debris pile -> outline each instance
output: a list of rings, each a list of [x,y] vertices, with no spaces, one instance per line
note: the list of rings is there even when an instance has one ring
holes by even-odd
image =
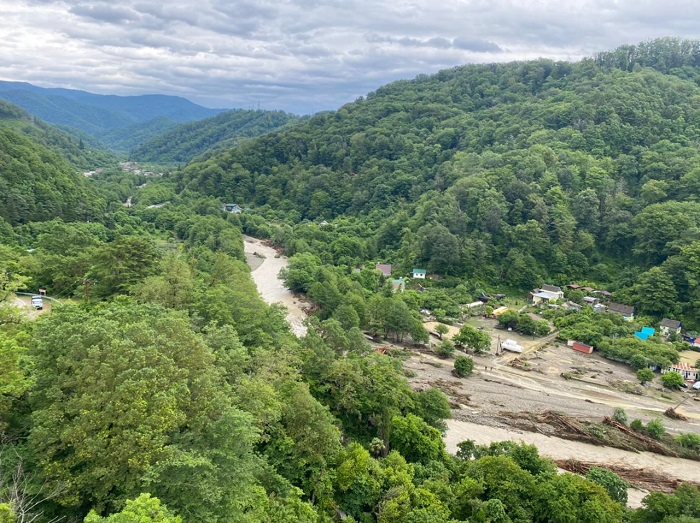
[[[614,428],[642,444],[642,448],[637,450],[646,450],[663,455],[675,456],[675,454],[655,440],[645,435],[639,433],[607,416],[604,419],[604,423]]]
[[[688,419],[686,416],[678,412],[677,412],[674,408],[670,407],[664,411],[664,415],[672,419],[684,421],[687,421]]]
[[[508,363],[508,365],[519,370],[530,371],[532,370],[532,365],[528,362],[519,357],[517,357]]]
[[[660,491],[670,493],[674,492],[682,483],[687,483],[671,477],[667,474],[662,474],[653,470],[643,469],[636,469],[617,464],[610,464],[603,466],[597,463],[587,462],[583,462],[575,460],[556,460],[557,466],[570,472],[585,475],[591,467],[595,467],[604,468],[615,473],[634,487],[651,491]],[[700,483],[691,482],[691,485],[700,486]]]

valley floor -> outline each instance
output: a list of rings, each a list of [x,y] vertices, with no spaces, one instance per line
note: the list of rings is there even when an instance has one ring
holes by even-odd
[[[624,391],[636,387],[637,383],[633,370],[628,366],[610,361],[597,355],[583,355],[553,340],[553,336],[537,339],[495,329],[496,321],[473,317],[468,322],[490,333],[494,341],[492,353],[475,357],[475,373],[467,379],[458,379],[452,374],[453,360],[442,360],[429,353],[414,353],[404,364],[413,388],[437,387],[447,395],[453,407],[453,419],[448,421],[448,430],[445,439],[449,452],[455,452],[457,443],[466,439],[482,444],[505,440],[520,441],[536,445],[542,454],[557,460],[571,459],[604,465],[624,464],[630,468],[657,471],[679,480],[699,482],[698,462],[643,452],[638,453],[569,440],[541,433],[535,422],[525,419],[526,415],[552,411],[576,418],[600,421],[617,407],[625,408],[630,420],[638,418],[645,422],[660,417],[670,433],[691,432],[700,433],[700,397],[689,392],[671,392],[653,384],[634,394]],[[289,310],[287,318],[296,335],[304,335],[305,304],[294,296],[276,276],[288,261],[261,241],[245,236],[245,250],[258,290],[267,303],[282,303]],[[523,354],[495,354],[499,335],[502,340],[514,339],[526,349]],[[688,417],[688,421],[672,420],[663,416],[665,410],[685,400],[678,410]],[[630,491],[630,505],[639,505],[644,491]],[[386,342],[373,345],[386,347],[392,345]],[[574,378],[565,380],[562,373]]]
[[[244,236],[244,249],[248,263],[251,267],[252,277],[264,301],[269,304],[279,303],[285,306],[288,312],[287,319],[294,333],[298,336],[306,335],[306,327],[303,323],[306,317],[303,309],[307,304],[295,297],[291,291],[285,288],[282,281],[278,277],[279,271],[287,265],[287,259],[261,240],[248,236]]]

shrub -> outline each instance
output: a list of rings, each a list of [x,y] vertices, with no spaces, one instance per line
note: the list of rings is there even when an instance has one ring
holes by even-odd
[[[435,328],[435,331],[438,335],[441,341],[442,340],[444,335],[448,333],[449,333],[449,327],[443,323],[439,323]]]
[[[454,366],[455,372],[459,377],[465,377],[469,375],[473,372],[474,366],[474,361],[470,357],[459,355],[455,360]]]
[[[658,440],[662,438],[666,431],[664,426],[660,419],[657,418],[650,421],[645,428],[645,432],[651,437]]]
[[[624,424],[622,425],[627,425],[628,419],[627,413],[624,409],[620,407],[616,407],[613,412],[613,419],[619,423]]]
[[[654,373],[648,368],[643,368],[638,370],[636,374],[637,379],[643,384],[650,382],[654,379]]]
[[[676,388],[681,386],[685,383],[682,375],[676,372],[667,372],[661,376],[661,380],[664,386],[668,388]]]
[[[675,437],[676,442],[682,447],[694,450],[700,450],[700,435],[693,433],[681,433]]]
[[[603,487],[614,501],[624,504],[626,504],[628,496],[627,489],[629,488],[629,484],[616,474],[611,471],[597,467],[591,467],[586,475],[587,479]]]
[[[644,425],[642,421],[638,419],[634,419],[630,424],[630,428],[636,432],[641,433],[645,432],[644,431]]]
[[[455,352],[455,348],[454,344],[451,340],[445,339],[440,342],[433,351],[440,357],[443,358],[447,358],[451,356]]]

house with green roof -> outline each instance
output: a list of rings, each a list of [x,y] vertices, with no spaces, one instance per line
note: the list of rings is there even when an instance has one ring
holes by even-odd
[[[426,277],[427,271],[424,269],[414,268],[412,271],[412,278],[415,279],[425,279]]]

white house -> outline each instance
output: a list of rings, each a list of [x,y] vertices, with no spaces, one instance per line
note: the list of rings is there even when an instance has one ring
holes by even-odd
[[[413,268],[412,273],[412,278],[417,279],[425,279],[426,277],[427,271],[424,269]]]
[[[667,336],[673,333],[680,334],[681,330],[681,322],[677,320],[667,319],[669,318],[663,318],[660,324],[659,330],[665,335]]]
[[[533,304],[548,303],[563,299],[564,294],[561,288],[557,286],[547,285],[542,285],[542,287],[538,289],[533,289],[529,296]]]
[[[661,370],[662,374],[669,372],[676,372],[682,375],[686,381],[698,381],[700,372],[697,368],[691,367],[688,363],[680,362],[681,363],[673,364],[667,368]]]

